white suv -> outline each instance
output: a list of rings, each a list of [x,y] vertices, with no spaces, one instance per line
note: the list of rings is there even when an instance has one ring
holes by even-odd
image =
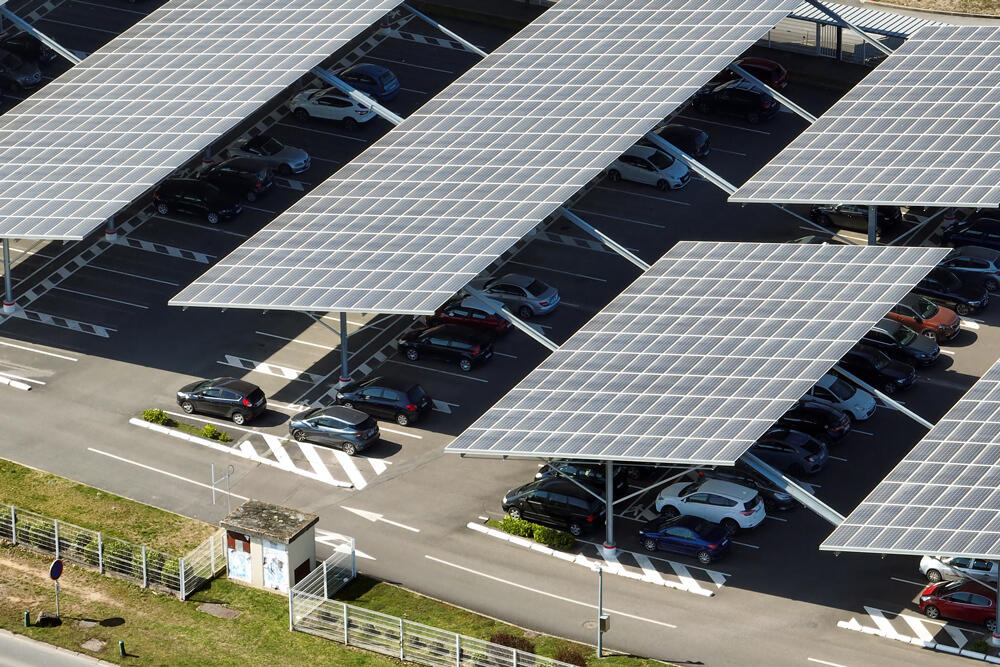
[[[341,122],[347,129],[352,129],[359,124],[367,122],[373,119],[375,115],[372,110],[358,103],[336,88],[310,89],[303,91],[294,97],[290,104],[293,115],[300,120],[305,120],[312,117]]]
[[[761,523],[766,515],[763,501],[757,491],[729,482],[707,478],[692,483],[686,482],[674,484],[663,489],[658,495],[655,502],[655,510],[668,516],[685,515],[694,516],[718,523],[731,532],[735,532],[738,528],[752,528]]]

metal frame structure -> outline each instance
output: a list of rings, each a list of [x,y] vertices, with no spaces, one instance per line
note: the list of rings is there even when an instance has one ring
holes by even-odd
[[[31,35],[60,55],[74,65],[78,64],[83,60],[74,53],[60,44],[52,38],[43,33],[11,11],[6,5],[6,1],[0,5],[0,15],[6,18],[23,31]]]

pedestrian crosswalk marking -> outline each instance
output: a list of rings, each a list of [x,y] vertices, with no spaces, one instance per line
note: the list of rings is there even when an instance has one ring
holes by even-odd
[[[218,364],[260,373],[293,381],[300,381],[315,384],[323,380],[322,376],[281,366],[274,364],[247,359],[228,354],[224,354],[225,359],[217,362]]]
[[[325,481],[329,482],[333,481],[332,475],[327,467],[323,463],[313,444],[302,442],[296,443],[303,453],[317,475]]]
[[[268,446],[276,461],[284,468],[291,468],[295,467],[289,455],[285,450],[281,438],[268,434],[261,434],[262,438]]]
[[[352,457],[340,450],[334,449],[333,453],[338,462],[344,470],[355,487],[360,490],[367,486],[367,482],[356,465]]]
[[[944,629],[950,636],[952,640],[959,649],[963,648],[968,641],[963,631],[950,625],[945,625]]]
[[[911,643],[953,652],[964,648],[971,639],[983,636],[982,632],[966,629],[943,622],[900,611],[891,611],[868,606],[863,607],[871,621],[868,625],[852,616],[849,621],[838,621],[837,626],[841,628],[874,635],[907,643]]]
[[[934,641],[934,636],[925,626],[921,619],[905,614],[900,614],[901,618],[906,622],[909,627],[916,636],[923,641],[928,642]]]
[[[621,575],[626,571],[615,555],[610,555],[601,553],[607,564],[606,570],[612,573]]]
[[[865,609],[878,628],[886,636],[892,638],[899,636],[892,624],[884,615],[880,610],[866,606]]]
[[[676,575],[685,588],[693,592],[700,592],[705,590],[691,574],[687,567],[680,563],[671,563],[671,567],[673,568]]]
[[[662,584],[663,580],[658,570],[654,566],[651,560],[647,556],[640,554],[633,554],[636,560],[647,579],[654,583]]]

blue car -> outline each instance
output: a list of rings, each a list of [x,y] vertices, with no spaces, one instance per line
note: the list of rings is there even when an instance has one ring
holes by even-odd
[[[391,71],[384,67],[369,63],[358,63],[340,71],[336,76],[356,89],[374,98],[380,102],[390,101],[395,98],[399,90],[399,83],[397,78]]]
[[[695,556],[701,564],[707,564],[719,558],[728,548],[730,541],[728,531],[718,524],[693,516],[681,515],[673,517],[659,517],[650,521],[639,530],[639,538],[644,548],[650,551],[661,550]]]

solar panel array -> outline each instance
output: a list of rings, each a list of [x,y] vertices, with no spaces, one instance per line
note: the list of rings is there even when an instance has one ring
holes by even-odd
[[[620,154],[799,4],[796,0],[562,0],[335,175],[315,189],[170,301],[174,305],[395,313],[431,313],[598,174]]]
[[[1000,27],[944,26],[922,28],[729,198],[734,202],[847,203],[858,204],[995,207],[1000,205]]]
[[[446,448],[453,453],[699,464],[732,464],[946,254],[947,249],[824,245],[680,242]]]
[[[0,116],[0,237],[79,239],[149,189],[290,84],[351,40],[397,5],[399,0],[172,0],[14,108]]]
[[[1000,364],[999,360],[988,371],[821,545],[823,550],[903,554],[937,554],[1000,559]]]

